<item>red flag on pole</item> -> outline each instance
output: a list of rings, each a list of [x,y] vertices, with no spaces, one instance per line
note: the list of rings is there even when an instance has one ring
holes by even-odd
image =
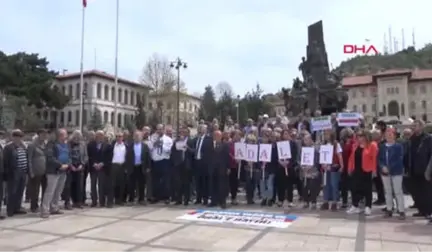
[[[85,8],[87,5],[87,0],[82,0],[83,7]]]

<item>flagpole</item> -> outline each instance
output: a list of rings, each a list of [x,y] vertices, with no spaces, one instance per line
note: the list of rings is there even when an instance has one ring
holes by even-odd
[[[113,121],[114,125],[113,126],[115,131],[118,127],[118,120],[117,116],[118,110],[117,105],[118,107],[118,50],[119,30],[119,0],[117,0],[116,3],[116,28],[115,47],[115,77],[114,82],[115,86],[114,105],[114,117]]]
[[[83,1],[82,12],[82,22],[81,41],[81,50],[80,69],[80,101],[79,124],[79,128],[82,132],[83,128],[83,113],[84,99],[83,94],[84,94],[83,90],[84,84],[84,70],[83,66],[84,52],[84,44],[85,24],[85,15],[86,1]]]

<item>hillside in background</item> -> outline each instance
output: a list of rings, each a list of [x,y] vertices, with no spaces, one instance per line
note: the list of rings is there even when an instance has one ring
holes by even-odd
[[[392,54],[386,54],[358,56],[355,57],[342,62],[335,70],[342,70],[342,72],[348,75],[364,75],[370,73],[374,73],[385,70],[394,69],[432,69],[432,44],[428,44],[421,49],[417,50],[411,46],[402,51]]]

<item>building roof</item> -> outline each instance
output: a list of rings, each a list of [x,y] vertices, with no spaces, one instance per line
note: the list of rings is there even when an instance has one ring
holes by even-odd
[[[415,70],[409,69],[391,69],[393,70],[388,70],[376,73],[372,75],[352,76],[345,77],[342,82],[343,86],[348,88],[350,87],[367,85],[371,85],[375,84],[375,79],[381,77],[389,77],[394,76],[407,75],[410,81],[417,81],[432,80],[432,69],[413,69]]]
[[[175,95],[176,93],[176,91],[171,91],[173,92],[167,92],[159,94],[155,93],[150,93],[150,99],[151,97],[155,97],[157,96],[162,97],[170,95]],[[198,97],[194,95],[189,94],[185,92],[180,92],[180,95],[183,96],[187,97],[188,98],[197,100],[201,100],[201,97]]]
[[[95,76],[104,79],[109,80],[114,82],[115,80],[115,76],[99,70],[94,69],[92,70],[84,71],[84,78],[89,77]],[[56,76],[56,79],[60,81],[65,80],[80,78],[80,72],[73,72],[75,73],[71,73],[61,74]],[[150,89],[152,88],[141,83],[133,81],[118,77],[118,81],[121,83],[137,86],[141,86],[141,87]]]

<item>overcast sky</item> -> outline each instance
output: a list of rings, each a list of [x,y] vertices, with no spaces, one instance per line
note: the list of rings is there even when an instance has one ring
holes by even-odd
[[[202,92],[207,84],[215,85],[222,80],[231,84],[235,93],[242,94],[249,90],[258,82],[266,92],[276,92],[282,87],[290,86],[293,78],[300,75],[297,68],[306,50],[308,25],[323,19],[325,40],[330,63],[335,66],[348,57],[343,52],[343,44],[363,44],[366,38],[382,52],[384,44],[383,37],[391,25],[393,34],[399,41],[399,49],[402,45],[402,28],[405,28],[405,46],[412,45],[412,29],[415,28],[417,48],[432,40],[428,23],[432,2],[420,0],[382,0],[378,1],[364,0],[343,1],[339,0],[316,1],[248,0],[120,0],[119,57],[119,76],[134,80],[138,80],[145,62],[154,52],[173,60],[178,56],[187,61],[190,67],[181,73],[189,92]],[[9,53],[20,51],[39,53],[50,60],[52,69],[59,70],[79,71],[81,31],[81,0],[6,0],[1,3],[2,13],[0,17],[0,49]],[[85,27],[85,69],[97,68],[110,73],[114,73],[116,0],[88,0]]]

